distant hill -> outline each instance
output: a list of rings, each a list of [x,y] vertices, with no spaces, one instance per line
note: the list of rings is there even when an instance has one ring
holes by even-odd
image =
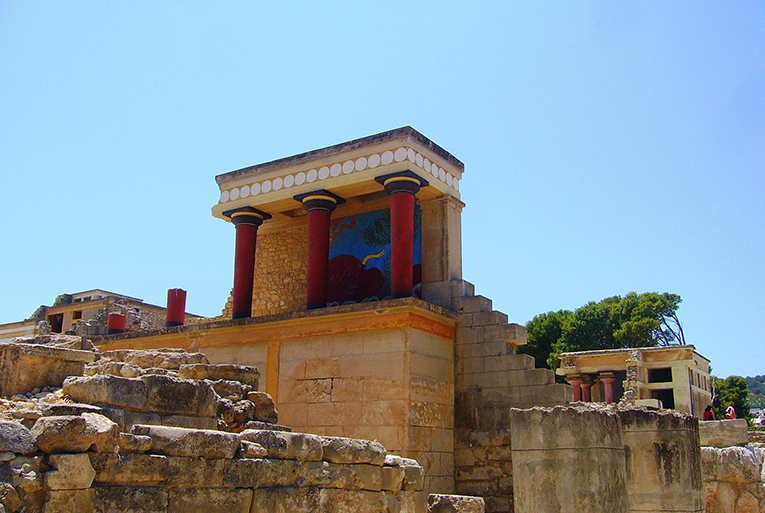
[[[760,375],[753,377],[744,377],[749,390],[749,402],[750,408],[765,408],[765,375]]]

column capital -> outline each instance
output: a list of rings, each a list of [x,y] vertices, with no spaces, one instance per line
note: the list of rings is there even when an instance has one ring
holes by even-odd
[[[264,220],[271,219],[271,215],[252,207],[242,207],[239,208],[223,212],[224,216],[230,219],[235,226],[244,225],[260,226]]]
[[[319,210],[325,210],[331,212],[335,209],[337,205],[345,203],[345,199],[325,189],[320,189],[313,191],[293,196],[293,199],[302,203],[306,211]]]
[[[407,192],[415,195],[421,187],[429,186],[429,182],[418,175],[411,171],[402,171],[395,173],[389,174],[376,177],[375,180],[385,187],[386,192],[390,194],[401,192]]]

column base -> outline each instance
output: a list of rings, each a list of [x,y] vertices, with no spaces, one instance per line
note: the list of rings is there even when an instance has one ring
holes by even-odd
[[[410,291],[409,293],[405,292],[395,292],[390,296],[394,299],[402,298],[413,297],[413,295]]]
[[[306,308],[308,309],[306,310],[311,310],[315,309],[324,308],[327,306],[326,303],[307,303]]]
[[[176,321],[169,321],[167,322],[166,323],[166,327],[172,327],[183,326],[183,323]]]
[[[250,314],[240,313],[238,313],[234,312],[232,315],[232,319],[237,319],[248,318],[252,316]]]
[[[121,334],[126,332],[126,330],[118,329],[108,329],[107,332],[108,335],[119,334]]]

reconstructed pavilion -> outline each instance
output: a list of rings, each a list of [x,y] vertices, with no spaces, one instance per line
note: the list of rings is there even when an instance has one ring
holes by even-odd
[[[454,460],[471,431],[507,427],[509,407],[562,404],[572,398],[570,386],[555,383],[551,370],[535,369],[531,356],[514,354],[515,345],[526,343],[524,327],[508,323],[507,315],[493,310],[491,300],[474,294],[474,286],[462,279],[460,182],[464,173],[462,162],[409,126],[217,176],[220,197],[211,213],[234,227],[236,241],[233,291],[220,320],[136,334],[109,335],[96,343],[101,349],[178,347],[205,352],[212,362],[252,365],[261,369],[261,386],[276,402],[281,423],[303,432],[378,440],[400,455],[417,459],[426,470],[425,489],[444,493],[456,490],[468,493],[474,476],[466,472],[462,486],[454,464],[473,468],[475,462]]]
[[[612,403],[620,400],[625,393],[631,393],[636,403],[665,407],[692,414],[701,419],[706,406],[712,403],[712,385],[709,370],[710,361],[696,351],[694,345],[674,345],[657,347],[601,350],[561,353],[561,367],[556,371],[572,385],[575,401]]]

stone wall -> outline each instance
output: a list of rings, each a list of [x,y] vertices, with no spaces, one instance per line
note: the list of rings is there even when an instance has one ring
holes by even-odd
[[[253,290],[252,317],[258,316],[306,310],[307,232],[305,225],[276,232],[258,234],[257,241]],[[231,319],[232,315],[231,295],[223,310],[222,319]]]
[[[706,501],[706,513],[765,513],[765,480],[763,475],[765,456],[765,448],[761,447],[746,446],[721,448],[711,447],[702,447],[701,452],[704,485]]]
[[[230,513],[269,512],[400,512],[425,513],[428,509],[422,486],[424,473],[416,462],[387,454],[384,447],[376,442],[261,430],[247,430],[239,434],[157,426],[134,426],[131,433],[120,433],[118,427],[105,417],[94,413],[80,416],[42,417],[30,430],[14,422],[0,422],[0,505],[5,512],[99,512],[128,511],[177,513],[195,511]],[[481,511],[477,509],[459,508],[450,511]]]
[[[454,416],[453,357],[451,340],[416,329],[391,329],[366,333],[362,338],[354,333],[282,342],[278,402],[281,418],[296,429],[327,435],[378,439],[396,453],[418,460],[426,470],[425,489],[430,492],[453,493],[453,422]]]
[[[704,504],[697,418],[676,411],[577,405],[579,406],[511,410],[511,425],[515,513],[606,511],[613,513],[646,511],[657,512],[703,512]]]

